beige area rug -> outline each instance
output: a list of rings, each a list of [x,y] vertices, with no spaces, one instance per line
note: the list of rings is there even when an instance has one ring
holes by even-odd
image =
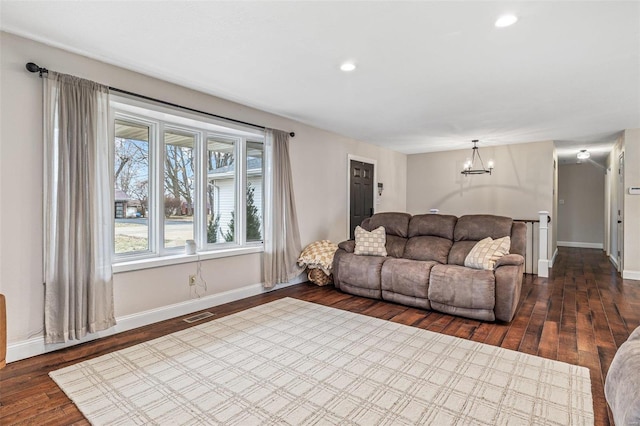
[[[593,425],[593,407],[588,369],[432,332],[290,298],[285,298],[122,350],[52,372],[51,376],[93,424],[132,425],[136,424],[313,425],[403,425],[418,424],[441,425]]]

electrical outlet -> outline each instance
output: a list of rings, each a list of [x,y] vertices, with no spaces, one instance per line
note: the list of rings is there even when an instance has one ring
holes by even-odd
[[[196,275],[189,275],[189,286],[195,286],[196,284]]]

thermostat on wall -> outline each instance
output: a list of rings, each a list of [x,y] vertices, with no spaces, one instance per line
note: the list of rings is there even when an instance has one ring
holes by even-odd
[[[628,189],[628,193],[631,195],[640,195],[640,187],[629,187]]]

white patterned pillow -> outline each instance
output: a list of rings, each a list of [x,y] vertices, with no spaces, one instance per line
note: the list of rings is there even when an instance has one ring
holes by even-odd
[[[355,230],[355,245],[354,254],[359,255],[369,255],[386,257],[387,255],[385,246],[386,242],[386,235],[384,227],[381,226],[369,232],[358,225]]]
[[[465,259],[464,265],[471,268],[478,269],[493,270],[497,260],[503,256],[509,254],[510,246],[510,236],[505,237],[494,240],[490,237],[488,237],[478,242],[469,253]]]

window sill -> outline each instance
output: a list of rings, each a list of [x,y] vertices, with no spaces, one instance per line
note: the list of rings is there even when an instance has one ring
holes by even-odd
[[[113,264],[113,274],[125,272],[147,269],[178,264],[188,263],[200,261],[227,257],[257,253],[263,252],[263,245],[256,246],[199,252],[193,255],[182,254],[167,256],[149,258],[118,262]]]

